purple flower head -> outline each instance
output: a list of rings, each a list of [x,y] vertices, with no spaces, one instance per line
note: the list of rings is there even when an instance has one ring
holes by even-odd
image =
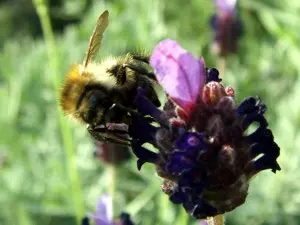
[[[132,147],[135,154],[139,159],[138,164],[139,170],[145,161],[155,164],[158,175],[164,178],[162,189],[174,204],[181,204],[193,216],[198,219],[202,219],[231,211],[245,202],[248,192],[250,179],[261,170],[271,169],[274,173],[281,168],[277,162],[280,148],[274,141],[273,135],[264,116],[266,107],[258,97],[248,97],[238,104],[235,99],[235,93],[233,87],[224,87],[221,83],[217,69],[205,68],[204,61],[201,59],[201,67],[196,66],[198,61],[191,57],[182,62],[178,53],[188,55],[186,51],[181,48],[173,41],[167,40],[160,43],[151,57],[151,64],[156,74],[158,80],[167,92],[169,99],[166,103],[163,110],[156,108],[147,98],[144,90],[140,89],[134,101],[140,113],[134,114],[130,133],[132,138]],[[157,154],[141,146],[147,141],[158,149]],[[259,128],[247,136],[246,130],[253,123],[259,124]],[[159,126],[152,124],[149,118],[154,119]],[[194,76],[200,76],[200,78],[190,78]],[[194,65],[197,69],[191,69]]]
[[[223,12],[234,13],[234,12],[236,8],[237,0],[216,0],[216,6],[218,11]]]
[[[238,19],[236,11],[236,6],[237,0],[216,0],[216,14],[212,16],[211,21],[211,26],[213,30],[214,34],[214,40],[213,49],[218,55],[225,56],[230,53],[233,53],[237,51],[237,47],[238,41],[242,34],[242,23],[240,19]]]
[[[123,213],[122,213],[119,218],[115,221],[113,220],[113,216],[112,199],[110,195],[106,194],[105,194],[97,201],[95,214],[88,214],[86,218],[83,219],[82,224],[83,225],[89,225],[89,219],[93,219],[95,223],[95,225],[135,225],[131,222],[129,214]]]

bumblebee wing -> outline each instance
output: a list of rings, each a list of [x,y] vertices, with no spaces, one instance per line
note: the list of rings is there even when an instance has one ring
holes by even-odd
[[[96,26],[90,39],[88,50],[87,54],[84,60],[84,67],[86,67],[91,59],[93,59],[99,50],[101,45],[102,37],[103,39],[103,34],[108,25],[108,19],[109,13],[106,9],[98,18]]]

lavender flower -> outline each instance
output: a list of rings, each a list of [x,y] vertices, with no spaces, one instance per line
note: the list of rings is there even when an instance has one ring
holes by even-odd
[[[237,44],[238,40],[242,34],[242,24],[241,20],[237,18],[236,8],[237,0],[216,0],[216,14],[212,16],[211,21],[211,26],[214,32],[214,43],[213,47],[217,54],[221,56],[226,56],[227,54],[236,52],[237,48]]]
[[[199,61],[193,57],[172,40],[164,40],[156,47],[150,61],[159,82],[165,90],[169,98],[163,110],[158,109],[147,99],[145,90],[139,88],[135,103],[140,113],[133,115],[133,121],[130,132],[133,139],[132,143],[133,151],[138,158],[138,169],[142,167],[143,163],[147,162],[155,164],[158,174],[164,179],[162,190],[170,196],[170,200],[176,204],[181,204],[193,216],[198,219],[202,219],[231,211],[245,202],[248,192],[250,179],[261,170],[271,169],[274,173],[281,169],[276,160],[279,155],[279,146],[275,143],[271,130],[267,128],[268,124],[264,116],[266,107],[258,97],[248,97],[238,105],[235,100],[235,93],[233,87],[224,87],[221,83],[217,69],[206,69],[202,57]],[[157,154],[141,146],[146,142],[153,144],[159,150]],[[247,128],[253,123],[259,124],[258,129],[249,135],[246,134]],[[145,118],[150,116],[161,126],[155,126],[148,122]]]
[[[113,221],[113,220],[112,199],[110,195],[106,194],[105,193],[98,201],[96,206],[96,210],[95,214],[88,214],[82,221],[82,225],[89,225],[89,219],[93,219],[96,225],[135,225],[131,222],[129,214],[125,213],[122,213],[116,221]]]

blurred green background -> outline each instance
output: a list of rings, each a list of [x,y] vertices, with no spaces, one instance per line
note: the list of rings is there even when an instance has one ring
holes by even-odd
[[[93,158],[94,144],[83,126],[64,118],[57,106],[58,89],[69,66],[73,63],[81,63],[84,57],[89,39],[99,14],[107,8],[110,12],[110,25],[105,35],[99,58],[111,55],[118,55],[134,50],[147,50],[151,52],[156,43],[167,37],[175,39],[185,48],[197,55],[205,56],[207,67],[218,67],[218,59],[210,50],[212,35],[209,25],[209,19],[215,10],[213,0],[153,0],[149,1],[135,0],[59,0],[47,1],[37,0],[33,3],[29,0],[0,0],[0,128],[0,225],[48,225],[53,224],[69,225],[78,223],[80,218],[87,212],[93,212],[95,203],[100,195],[112,189],[111,185],[115,182],[115,215],[124,210],[131,213],[136,224],[147,225],[181,225],[198,223],[187,215],[183,210],[171,204],[166,196],[160,190],[161,181],[152,165],[145,165],[141,172],[137,171],[134,158],[114,170]],[[246,203],[226,216],[226,224],[231,225],[293,225],[300,224],[300,154],[299,150],[300,142],[300,81],[299,77],[300,67],[300,0],[283,1],[277,0],[239,0],[239,14],[244,24],[244,35],[241,40],[238,54],[228,57],[226,72],[221,75],[225,84],[233,86],[236,90],[238,100],[251,95],[259,95],[268,107],[267,116],[277,142],[281,148],[281,155],[279,160],[282,170],[275,175],[268,171],[261,173],[253,180]],[[44,38],[37,11],[42,19],[46,36]],[[49,17],[52,24],[53,31],[48,23]]]

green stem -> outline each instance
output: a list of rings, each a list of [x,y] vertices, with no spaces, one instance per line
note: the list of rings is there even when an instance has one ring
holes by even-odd
[[[219,73],[222,78],[224,78],[226,70],[226,57],[220,57],[218,60],[218,67]]]
[[[112,164],[111,166],[110,164],[108,170],[109,168],[110,179],[110,183],[109,192],[112,199],[113,214],[114,212],[115,214],[115,207],[116,201],[115,203],[116,189],[116,178],[117,170],[116,166]]]
[[[26,225],[31,225],[33,224],[31,218],[30,219],[30,214],[24,209],[24,205],[22,203],[20,204],[15,208],[15,212],[17,216],[17,221],[18,219],[19,224]]]
[[[81,219],[85,213],[85,209],[84,204],[80,182],[78,170],[75,160],[74,148],[73,141],[72,132],[70,128],[67,124],[63,114],[58,107],[58,113],[60,129],[62,135],[64,151],[65,151],[66,157],[67,170],[71,185],[71,194],[75,212],[77,224],[81,224]],[[58,71],[59,67],[54,36],[49,17],[48,7],[45,2],[45,0],[32,0],[35,7],[40,20],[43,33],[45,41],[47,48],[50,67],[52,73],[53,81],[53,85],[56,91],[57,99],[59,98],[58,93],[61,81],[59,75]]]
[[[180,207],[180,211],[178,217],[176,219],[176,225],[187,225],[189,224],[189,220],[190,216],[183,207]]]
[[[124,210],[126,212],[133,216],[135,216],[141,209],[147,205],[147,203],[151,201],[153,197],[153,196],[161,189],[157,188],[157,182],[153,182],[152,184],[148,185],[148,187],[140,194],[135,197],[134,200],[127,204],[127,205]]]

